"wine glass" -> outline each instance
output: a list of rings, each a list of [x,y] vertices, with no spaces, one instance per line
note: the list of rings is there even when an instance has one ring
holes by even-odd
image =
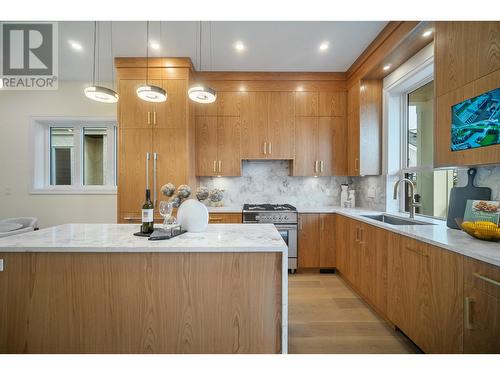
[[[174,219],[172,215],[173,209],[173,203],[168,201],[160,201],[159,206],[159,211],[160,215],[164,218],[163,226],[165,230],[169,224],[174,224],[175,222],[175,217]]]

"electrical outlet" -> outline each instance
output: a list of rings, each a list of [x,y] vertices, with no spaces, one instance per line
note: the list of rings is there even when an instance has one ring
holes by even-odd
[[[3,272],[4,270],[4,260],[2,259],[0,259],[0,272]]]
[[[368,188],[368,198],[375,198],[376,192],[376,188],[372,186]]]

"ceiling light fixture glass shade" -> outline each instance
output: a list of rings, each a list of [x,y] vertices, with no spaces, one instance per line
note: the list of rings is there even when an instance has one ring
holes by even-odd
[[[191,100],[198,103],[207,104],[215,102],[217,97],[215,90],[209,87],[200,85],[192,86],[188,91],[188,95]]]
[[[152,85],[145,85],[140,87],[136,90],[137,96],[141,99],[150,102],[165,102],[167,99],[167,94],[165,90],[160,87]]]
[[[85,96],[90,99],[93,100],[104,103],[117,103],[119,98],[118,94],[113,90],[105,87],[99,86],[89,86],[84,89]]]

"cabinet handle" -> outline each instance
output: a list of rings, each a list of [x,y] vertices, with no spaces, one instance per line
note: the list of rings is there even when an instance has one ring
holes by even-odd
[[[263,151],[264,155],[268,154],[267,153],[267,142],[264,142]]]
[[[137,217],[126,216],[122,218],[124,219],[122,220],[141,220],[141,217]]]
[[[218,172],[221,173],[222,173],[222,162],[223,161],[219,160],[218,165]]]
[[[468,330],[472,330],[473,328],[473,324],[471,318],[472,318],[471,309],[471,305],[473,304],[474,300],[470,297],[466,297],[465,300],[465,317],[466,329]]]
[[[155,110],[153,113],[153,124],[156,125],[157,123],[157,114]]]
[[[354,164],[355,171],[359,171],[359,158],[355,158],[355,166]]]
[[[298,220],[299,224],[299,229],[302,230],[303,229],[302,220],[299,216]]]
[[[156,207],[157,201],[157,165],[158,153],[155,152],[153,155],[153,197],[154,201],[153,202],[153,206]]]
[[[360,227],[360,242],[363,243],[364,243],[364,228]]]
[[[223,220],[223,218],[221,217],[211,217],[209,221],[214,222],[222,222]]]
[[[272,142],[269,142],[268,153],[271,154],[272,154]]]
[[[0,272],[3,272],[4,270],[4,260],[2,259],[0,259]]]
[[[151,123],[151,113],[152,112],[148,111],[147,116],[147,124],[150,125]]]
[[[478,273],[473,273],[473,276],[491,284],[496,285],[494,286],[500,287],[500,282],[497,281],[489,278],[485,276]]]
[[[324,231],[324,217],[320,217],[320,225],[321,231]]]
[[[150,154],[148,151],[146,154],[146,189],[149,189],[149,166]]]
[[[322,159],[320,162],[320,173],[323,173],[324,167],[324,163]]]
[[[318,172],[318,163],[317,159],[314,163],[314,173],[317,174]]]
[[[217,162],[215,159],[213,162],[213,173],[215,174],[217,171]]]
[[[359,232],[360,228],[358,227],[356,227],[356,235],[355,242],[359,242],[360,240],[360,236]]]
[[[416,254],[421,256],[428,257],[429,255],[427,251],[415,248],[409,247],[410,246],[405,246],[405,249],[410,251]]]

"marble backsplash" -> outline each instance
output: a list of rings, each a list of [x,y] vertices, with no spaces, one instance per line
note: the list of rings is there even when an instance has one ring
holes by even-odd
[[[302,207],[325,206],[340,205],[340,184],[349,182],[347,177],[290,177],[289,165],[288,161],[242,161],[242,177],[199,177],[199,185],[208,187],[210,189],[215,187],[225,189],[224,196],[224,206],[239,206],[245,203],[287,203]]]
[[[475,179],[475,185],[482,187],[488,187],[492,189],[492,200],[500,201],[500,166],[492,166],[490,167],[477,167],[477,173]],[[459,170],[458,175],[458,181],[457,186],[466,186],[468,178],[466,172],[468,170]]]
[[[387,198],[387,186],[392,187],[397,176],[389,178],[385,175],[377,176],[343,177],[290,177],[289,165],[288,161],[242,161],[242,177],[199,177],[199,185],[206,186],[210,189],[216,187],[225,189],[224,196],[224,206],[239,206],[245,203],[287,203],[303,207],[326,206],[335,206],[340,204],[340,184],[347,183],[356,190],[356,207],[384,211],[397,210],[397,202]],[[500,165],[490,167],[479,167],[475,182],[476,186],[486,186],[492,188],[492,200],[500,200]],[[460,170],[458,174],[458,186],[464,186],[467,181],[466,170]]]

